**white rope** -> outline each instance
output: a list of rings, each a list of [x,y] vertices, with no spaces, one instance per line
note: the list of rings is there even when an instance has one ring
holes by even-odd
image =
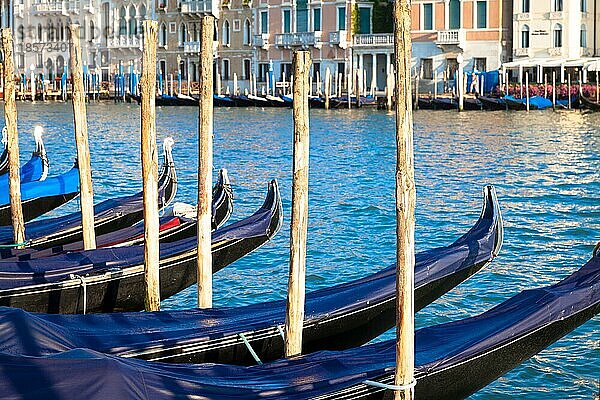
[[[71,274],[70,277],[72,279],[76,279],[80,280],[83,290],[83,314],[86,314],[87,308],[87,286],[84,277],[75,274]]]
[[[285,340],[285,332],[284,334],[283,326],[279,325],[278,324],[277,328],[282,338]]]
[[[242,340],[246,346],[252,356],[257,363],[257,364],[262,365],[263,363],[258,356],[247,339],[243,333],[239,333],[239,335]]]
[[[393,385],[381,383],[381,382],[366,380],[363,383],[367,385],[385,389],[394,391],[398,391],[413,390],[417,383],[417,381],[414,377],[411,382],[409,384],[405,385]]]

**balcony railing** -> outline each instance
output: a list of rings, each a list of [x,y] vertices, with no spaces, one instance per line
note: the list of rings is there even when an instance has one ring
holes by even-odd
[[[514,56],[519,57],[529,56],[529,48],[515,48],[513,52],[514,54]]]
[[[297,47],[299,46],[304,47],[313,46],[318,47],[321,43],[321,32],[317,31],[318,32],[303,32],[293,33],[275,34],[275,45],[285,47]]]
[[[180,43],[180,47],[184,47],[183,48],[184,53],[194,54],[198,54],[200,52],[201,48],[201,42],[199,41],[185,41],[187,42]],[[217,54],[219,42],[217,41],[213,41],[213,53]]]
[[[185,53],[199,53],[200,51],[201,43],[198,41],[191,41],[189,42],[184,42],[183,44],[183,48]]]
[[[343,30],[339,31],[330,32],[329,39],[330,44],[333,45],[337,45],[341,48],[347,48],[347,31]]]
[[[259,34],[253,36],[253,40],[252,44],[256,47],[260,47],[265,49],[268,47],[269,43],[270,35],[268,34]]]
[[[549,19],[554,20],[558,20],[563,19],[564,14],[563,13],[562,11],[559,11],[555,12],[550,12],[549,17]]]
[[[394,37],[392,33],[388,34],[358,34],[354,36],[354,45],[359,46],[393,46],[394,42]]]
[[[561,56],[563,53],[563,49],[560,47],[554,47],[548,49],[548,54],[551,56]]]
[[[531,14],[529,13],[515,13],[514,16],[514,20],[519,21],[523,21],[530,20],[531,18]]]
[[[219,11],[219,7],[221,3],[219,1],[205,0],[186,0],[181,3],[181,14],[197,14],[195,15],[203,14],[212,14],[216,17],[218,17]]]
[[[137,48],[141,47],[141,42],[139,37],[133,36],[117,36],[119,37],[108,38],[108,47],[113,48]]]
[[[464,42],[466,38],[465,35],[464,30],[458,29],[452,30],[446,30],[438,31],[438,35],[437,37],[436,44],[441,45],[459,45]]]

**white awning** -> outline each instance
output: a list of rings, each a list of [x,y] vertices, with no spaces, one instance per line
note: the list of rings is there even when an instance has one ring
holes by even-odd
[[[518,60],[502,64],[502,68],[507,69],[515,69],[533,67],[541,66],[542,67],[581,67],[591,71],[600,70],[600,58],[581,58],[577,59],[557,58],[541,58],[537,59],[533,58]]]

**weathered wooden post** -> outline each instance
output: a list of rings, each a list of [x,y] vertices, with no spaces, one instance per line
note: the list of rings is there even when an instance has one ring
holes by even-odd
[[[567,88],[568,106],[569,111],[571,108],[571,74],[569,73],[567,77]]]
[[[15,94],[13,46],[12,32],[10,28],[2,28],[2,46],[4,58],[4,97],[5,103],[4,107],[5,123],[7,133],[9,164],[9,192],[14,243],[20,247],[25,243],[25,227],[21,201],[20,184],[19,147],[17,124],[17,112]]]
[[[411,103],[412,99],[410,86],[411,52],[411,0],[399,0],[394,3],[396,84],[396,139],[397,149],[396,180],[396,230],[397,236],[396,281],[397,314],[396,333],[397,337],[396,350],[395,399],[413,399],[414,377],[414,264],[415,260],[414,239],[416,194],[414,175],[413,134],[413,117]]]
[[[86,106],[86,97],[83,78],[82,53],[80,39],[80,25],[71,23],[70,28],[70,63],[72,74],[72,98],[74,118],[74,126],[77,151],[77,159],[79,172],[80,194],[80,206],[82,217],[82,232],[84,247],[85,250],[96,248],[94,220],[93,187],[90,160],[90,153],[88,141],[88,136]]]
[[[308,221],[308,183],[309,161],[309,128],[308,79],[311,61],[309,51],[296,51],[294,55],[294,85],[293,108],[294,130],[292,208],[290,234],[290,267],[286,313],[285,334],[285,356],[289,357],[302,353],[302,335],[304,315],[307,231]]]
[[[530,109],[530,105],[529,86],[529,72],[526,72],[525,76],[526,80],[526,89],[525,87],[526,95],[526,109],[529,113]]]
[[[328,66],[326,70],[325,81],[325,109],[329,111],[330,105],[330,101],[331,81],[331,74],[330,69]]]
[[[197,243],[198,247],[197,266],[198,308],[212,308],[212,264],[211,241],[211,220],[213,149],[213,43],[214,16],[202,16],[201,27],[200,72],[200,92],[198,165]]]
[[[351,109],[351,100],[352,82],[352,73],[350,70],[350,72],[347,76],[347,92],[348,108]]]
[[[434,71],[434,99],[437,99],[437,94],[438,90],[437,85],[438,87],[438,78],[437,71],[438,70]]]
[[[553,71],[552,76],[552,98],[553,110],[557,109],[556,108],[556,71]]]
[[[422,70],[421,68],[419,69],[417,69],[415,79],[415,88],[414,105],[414,109],[417,110],[418,110],[419,89],[419,87],[420,75]]]
[[[155,106],[157,47],[158,21],[144,20],[143,24],[144,40],[142,58],[142,73],[140,81],[141,93],[141,149],[144,209],[144,265],[146,289],[145,307],[146,311],[158,311],[160,307],[159,262],[159,226],[158,193],[158,161],[156,141],[156,110]]]
[[[544,98],[547,98],[548,97],[547,84],[547,74],[544,74]]]

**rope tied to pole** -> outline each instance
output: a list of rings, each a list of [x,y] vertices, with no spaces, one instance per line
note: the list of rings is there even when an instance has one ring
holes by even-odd
[[[411,382],[409,384],[403,385],[397,385],[387,384],[375,381],[367,380],[363,381],[363,384],[370,386],[381,388],[388,390],[397,391],[414,390],[415,387],[417,383],[417,381],[414,377]]]
[[[240,337],[252,356],[257,363],[258,365],[262,365],[263,363],[260,359],[257,354],[254,350],[246,337],[243,333],[239,333],[239,337]]]
[[[29,245],[30,241],[28,240],[25,241],[20,243],[10,244],[4,244],[0,245],[0,248],[17,248]]]
[[[75,274],[71,274],[69,275],[70,279],[76,279],[80,281],[83,289],[83,313],[85,316],[87,309],[87,282],[86,282],[84,277],[80,275]]]

